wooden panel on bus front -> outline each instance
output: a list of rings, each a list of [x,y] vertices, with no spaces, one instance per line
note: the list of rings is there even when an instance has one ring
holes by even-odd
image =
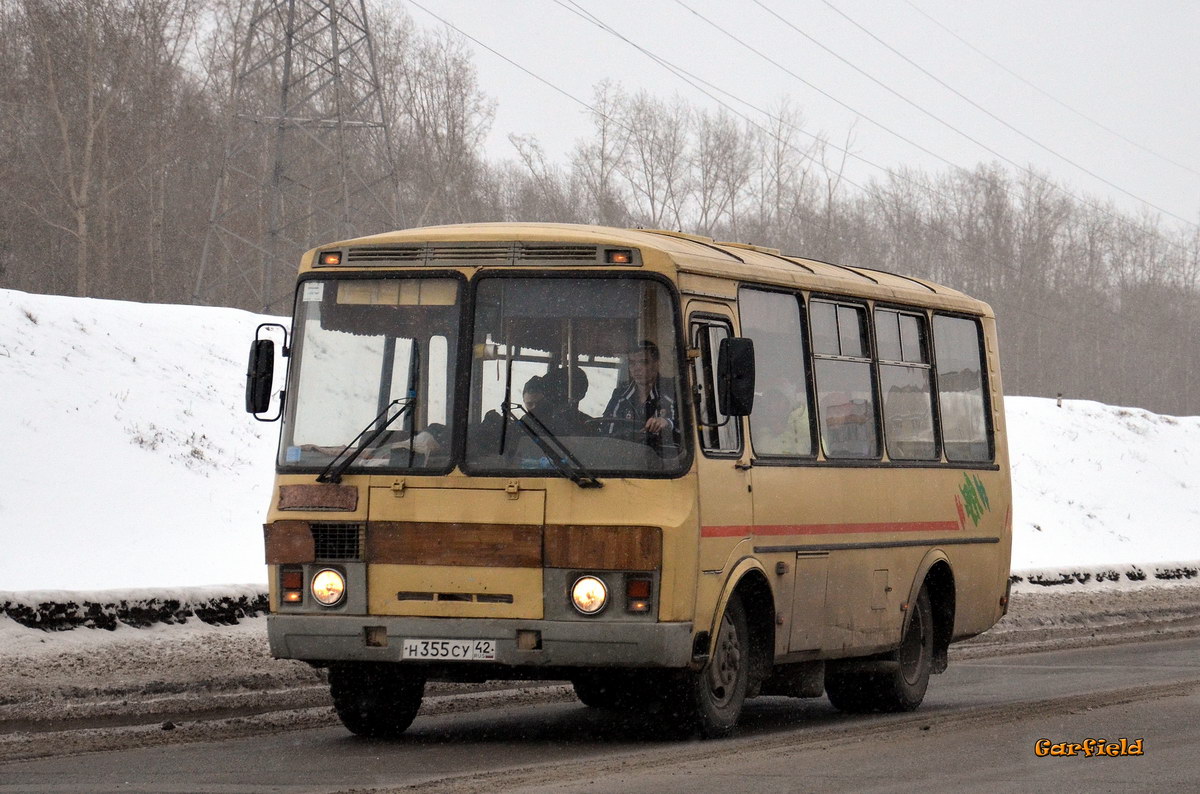
[[[370,615],[383,615],[471,618],[505,618],[540,619],[544,616],[542,568],[501,568],[491,567],[377,564],[370,566],[368,608]],[[499,600],[506,596],[513,598],[511,604]],[[456,597],[471,600],[449,600]]]
[[[614,526],[548,525],[545,529],[545,563],[546,567],[615,570],[656,570],[661,567],[662,559],[661,528],[646,526]]]
[[[432,523],[504,525],[540,525],[544,522],[545,492],[540,490],[521,490],[515,499],[501,489],[465,488],[423,488],[409,487],[396,491],[389,487],[372,487],[370,495],[370,517],[372,521],[391,521]]]
[[[539,567],[542,563],[542,528],[536,524],[497,524],[374,521],[369,524],[366,547],[368,563],[468,566]]]

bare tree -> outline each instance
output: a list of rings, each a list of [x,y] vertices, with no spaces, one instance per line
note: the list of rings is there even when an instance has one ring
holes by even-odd
[[[682,225],[689,178],[687,152],[687,138],[691,108],[677,98],[669,103],[657,99],[645,92],[641,92],[626,103],[623,109],[626,124],[630,131],[624,158],[619,167],[619,172],[631,191],[637,216],[643,223],[653,228],[678,228]]]
[[[696,214],[694,228],[701,234],[712,235],[723,222],[730,231],[730,236],[737,237],[739,199],[743,197],[749,186],[753,165],[754,152],[748,137],[731,115],[724,111],[718,112],[699,111],[694,115],[695,135],[689,166],[693,176],[691,180]]]
[[[583,182],[597,222],[604,225],[617,225],[625,223],[628,215],[627,203],[620,186],[619,168],[625,158],[629,143],[630,130],[621,119],[624,112],[625,98],[619,87],[604,80],[593,89],[593,138],[577,144],[572,160],[573,170]]]
[[[96,218],[107,195],[101,181],[111,110],[125,92],[137,54],[137,9],[111,0],[24,0],[23,9],[24,34],[32,47],[30,77],[36,88],[27,95],[28,108],[45,127],[47,135],[29,137],[25,142],[41,169],[52,199],[68,211],[65,223],[54,207],[30,197],[20,199],[43,223],[70,233],[76,241],[75,295],[91,295]]]

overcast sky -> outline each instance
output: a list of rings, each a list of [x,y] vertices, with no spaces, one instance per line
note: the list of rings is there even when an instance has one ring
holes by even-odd
[[[1010,170],[1031,165],[1067,183],[1072,193],[1112,200],[1124,209],[1161,212],[1167,225],[1194,229],[1200,218],[1200,58],[1200,1],[1183,0],[606,0],[575,0],[578,5],[630,40],[754,106],[769,107],[787,95],[803,110],[809,132],[822,134],[861,157],[883,166],[910,165],[941,172],[956,167],[997,160]],[[718,104],[623,41],[572,11],[573,0],[417,0],[421,5],[568,94],[590,103],[594,85],[607,77],[631,92],[643,88],[665,98],[676,94],[701,107]],[[512,157],[508,133],[534,134],[553,159],[564,162],[574,143],[591,129],[586,109],[470,40],[482,87],[498,104],[488,152],[495,157]],[[860,184],[881,171],[860,161],[852,161],[848,175]],[[442,24],[410,0],[406,6],[419,25],[429,28]],[[760,122],[765,117],[745,104],[718,94],[724,102]],[[797,75],[792,76],[725,34],[736,37]]]

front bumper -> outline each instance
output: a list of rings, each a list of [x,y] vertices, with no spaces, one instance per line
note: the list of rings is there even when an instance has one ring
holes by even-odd
[[[687,667],[692,661],[692,623],[632,623],[498,619],[469,619],[319,615],[272,615],[268,617],[268,637],[272,656],[315,662],[354,661],[400,662],[402,639],[492,639],[497,640],[496,661],[481,664],[522,668],[577,667]],[[517,630],[540,631],[541,647],[533,651],[517,648]],[[383,647],[367,645],[367,627],[383,627],[388,641]]]

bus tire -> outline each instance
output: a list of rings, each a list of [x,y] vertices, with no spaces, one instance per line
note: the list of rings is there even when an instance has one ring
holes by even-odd
[[[839,710],[852,713],[913,711],[921,704],[927,689],[932,668],[933,650],[933,621],[931,604],[926,588],[922,586],[915,603],[915,608],[903,635],[901,646],[875,665],[880,669],[869,669],[871,665],[853,659],[831,665],[826,676],[826,691],[832,704]],[[865,665],[868,669],[854,669]]]
[[[593,708],[604,708],[608,709],[619,708],[630,705],[636,698],[632,696],[630,682],[623,677],[614,672],[581,675],[574,678],[571,681],[576,696],[584,705]]]
[[[718,738],[730,734],[736,726],[744,703],[748,685],[750,666],[750,638],[745,611],[739,596],[735,593],[730,597],[713,643],[710,658],[701,671],[684,673],[681,683],[680,701],[683,707],[681,725],[700,734],[703,738]]]
[[[412,723],[421,705],[425,686],[425,678],[414,676],[392,664],[346,664],[332,666],[329,672],[330,689],[335,710],[342,724],[355,735],[374,738],[390,738],[400,736]]]

